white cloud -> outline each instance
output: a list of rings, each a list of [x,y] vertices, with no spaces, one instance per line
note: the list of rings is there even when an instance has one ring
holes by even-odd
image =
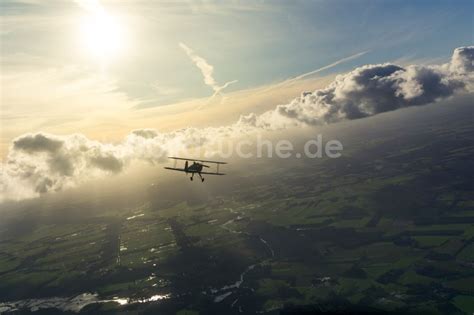
[[[450,65],[450,69],[453,73],[464,74],[474,71],[474,45],[469,47],[460,47],[455,49],[452,58]]]
[[[264,127],[271,125],[275,126],[275,115],[281,116],[286,119],[278,118],[281,123],[317,125],[331,123],[343,120],[361,118],[405,107],[425,105],[452,95],[458,90],[470,90],[474,77],[472,66],[474,47],[464,47],[462,57],[459,56],[459,49],[455,50],[451,62],[445,65],[435,66],[412,65],[405,67],[393,64],[386,64],[368,65],[357,68],[347,74],[339,75],[327,88],[305,93],[300,97],[285,105],[278,105],[275,111],[270,111],[258,117],[255,121],[255,125]]]
[[[76,185],[93,177],[109,173],[118,173],[133,160],[141,160],[159,164],[168,155],[195,148],[212,147],[219,142],[262,130],[277,130],[296,126],[319,125],[333,123],[338,121],[362,118],[405,107],[425,105],[450,96],[461,90],[471,90],[474,75],[472,66],[474,47],[465,47],[456,50],[450,63],[438,66],[413,66],[403,67],[391,64],[365,65],[338,77],[326,88],[304,93],[286,105],[281,105],[260,115],[252,114],[241,116],[236,123],[224,127],[188,128],[165,133],[161,133],[153,129],[134,130],[120,143],[113,145],[90,140],[79,134],[60,136],[42,133],[26,134],[13,140],[6,162],[0,170],[0,200],[31,197],[49,191],[53,191]]]

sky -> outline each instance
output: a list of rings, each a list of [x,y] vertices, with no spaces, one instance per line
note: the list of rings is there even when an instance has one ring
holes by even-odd
[[[306,124],[326,123],[368,116],[406,106],[422,105],[450,95],[468,85],[473,59],[473,48],[452,52],[457,48],[474,44],[473,2],[468,0],[448,1],[364,1],[217,1],[37,0],[0,0],[0,7],[0,115],[0,157],[4,162],[15,157],[15,140],[44,141],[42,137],[28,138],[27,134],[44,133],[67,137],[76,133],[91,141],[118,144],[133,130],[150,128],[169,133],[179,129],[193,127],[201,128],[250,125],[262,127],[287,125],[289,117]],[[304,106],[305,98],[296,98],[303,92],[320,90],[330,88],[307,96],[306,104],[311,103],[313,107]],[[390,103],[374,101],[377,93],[387,93]],[[386,76],[375,91],[370,85],[374,80]],[[346,82],[355,82],[363,87],[355,91]],[[388,63],[393,65],[368,68],[364,65]],[[437,65],[436,70],[422,65]],[[349,72],[343,79],[336,77]],[[412,64],[419,67],[404,68]]]

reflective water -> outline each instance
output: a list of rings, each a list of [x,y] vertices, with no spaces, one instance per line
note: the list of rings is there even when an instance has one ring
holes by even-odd
[[[90,304],[115,303],[122,305],[153,302],[170,298],[171,294],[158,295],[154,295],[148,298],[134,299],[115,297],[112,299],[100,299],[97,293],[84,293],[73,297],[57,297],[37,299],[28,299],[16,301],[0,303],[0,314],[21,310],[29,310],[33,312],[42,309],[54,308],[62,311],[79,312],[85,307]]]

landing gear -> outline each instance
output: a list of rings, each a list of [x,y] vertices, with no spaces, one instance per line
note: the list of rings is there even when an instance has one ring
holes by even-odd
[[[202,182],[204,182],[204,177],[201,177],[203,176],[199,173],[197,173],[199,176]],[[191,181],[193,181],[193,176],[194,178],[195,173],[192,173],[191,177],[190,178]]]

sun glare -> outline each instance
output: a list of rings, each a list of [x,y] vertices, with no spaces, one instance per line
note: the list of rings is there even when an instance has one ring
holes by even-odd
[[[107,63],[118,57],[123,53],[125,41],[123,27],[118,23],[117,19],[101,10],[84,18],[81,24],[81,29],[82,45],[84,50],[102,63]]]

